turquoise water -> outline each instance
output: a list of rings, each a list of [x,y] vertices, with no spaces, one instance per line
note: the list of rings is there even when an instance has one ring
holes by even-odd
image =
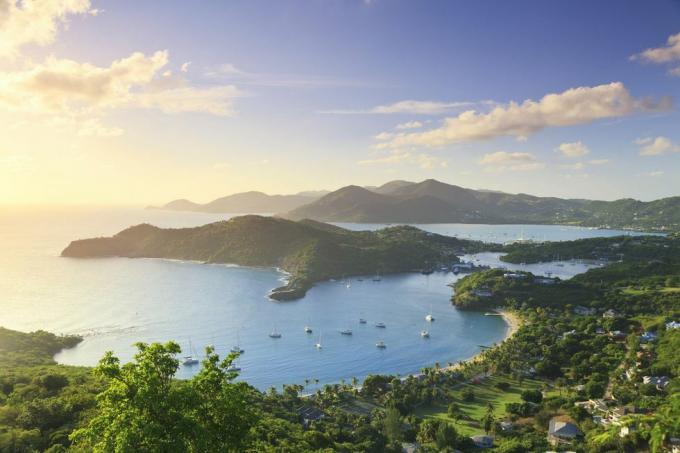
[[[286,383],[331,383],[375,373],[414,373],[423,367],[466,359],[479,351],[481,345],[489,345],[504,338],[507,327],[501,318],[457,311],[450,306],[451,289],[446,285],[460,278],[449,273],[392,275],[379,281],[352,279],[349,289],[345,282],[327,282],[316,285],[303,300],[276,304],[265,297],[270,289],[279,285],[282,275],[271,269],[256,269],[165,260],[116,258],[81,260],[58,257],[61,250],[74,238],[109,235],[135,223],[148,222],[167,228],[198,225],[230,217],[226,215],[149,211],[138,209],[88,209],[43,210],[0,210],[0,299],[2,306],[0,325],[24,331],[42,329],[60,333],[79,333],[86,339],[77,347],[57,355],[59,363],[93,366],[106,350],[112,350],[126,361],[133,355],[133,342],[176,340],[187,350],[190,342],[199,355],[206,344],[213,344],[222,355],[238,342],[245,352],[240,360],[242,378],[261,389]],[[585,265],[572,263],[553,270],[565,278],[587,269]],[[437,321],[428,325],[431,339],[421,339],[420,332],[426,325],[424,318],[431,309]],[[486,254],[471,258],[498,265],[498,255]],[[181,367],[180,376],[190,376],[198,367]],[[502,236],[507,226],[483,226]],[[273,340],[267,335],[276,327],[283,337]],[[530,269],[540,274],[548,268],[536,264]],[[341,336],[340,329],[353,329],[353,336]],[[388,345],[383,351],[374,346],[380,339]],[[311,335],[303,331],[307,323],[315,330]],[[546,234],[563,227],[542,227]],[[376,321],[386,323],[386,329],[375,328]],[[323,349],[313,347],[320,336]],[[368,324],[359,324],[359,318],[366,318]]]

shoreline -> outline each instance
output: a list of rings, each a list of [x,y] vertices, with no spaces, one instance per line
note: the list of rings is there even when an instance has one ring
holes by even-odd
[[[504,308],[497,308],[492,311],[496,313],[503,319],[506,324],[506,332],[505,336],[501,342],[491,348],[495,348],[509,339],[518,331],[522,324],[522,320],[516,313]],[[455,364],[441,368],[441,371],[451,372],[456,371],[461,368],[465,364],[478,362],[481,356],[486,350],[481,350],[469,358],[460,361]]]

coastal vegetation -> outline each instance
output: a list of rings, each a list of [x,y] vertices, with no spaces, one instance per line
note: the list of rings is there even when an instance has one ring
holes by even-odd
[[[123,365],[113,354],[106,354],[95,369],[57,366],[50,356],[61,348],[75,346],[80,338],[55,336],[44,332],[26,334],[0,329],[2,386],[0,396],[0,451],[132,451],[399,452],[412,445],[423,451],[477,451],[476,443],[491,442],[495,452],[568,450],[586,453],[671,451],[680,432],[680,328],[680,294],[674,254],[660,254],[650,260],[650,249],[675,250],[678,237],[634,239],[621,263],[593,269],[568,281],[496,269],[472,273],[457,282],[451,302],[461,309],[493,310],[501,306],[523,321],[515,333],[500,344],[488,347],[472,360],[424,368],[418,376],[370,375],[359,388],[357,381],[332,384],[304,396],[306,385],[293,383],[264,393],[236,380],[237,373],[228,369],[237,355],[220,358],[209,347],[199,371],[192,379],[176,380],[178,344],[140,344],[134,361]],[[226,239],[210,230],[225,228],[224,222],[203,230],[163,230],[148,226],[135,227],[120,234],[131,238],[76,242],[69,254],[108,256],[113,249],[134,256],[154,250],[172,254],[198,245],[197,252]],[[375,233],[349,233],[328,225],[271,219],[294,231],[312,228],[317,238],[348,236],[340,246],[395,247],[381,242],[401,241],[402,250],[426,249],[420,259],[449,255],[427,255],[429,247],[447,250],[476,244],[445,242],[438,245],[439,237],[410,228],[390,229]],[[249,264],[258,263],[268,249],[273,258],[288,246],[271,244],[276,250],[265,248],[222,250],[223,255],[241,250]],[[569,433],[559,437],[552,431],[555,420],[570,427]],[[515,252],[530,254],[536,244],[513,244]],[[601,240],[590,240],[591,248],[602,248]],[[323,263],[319,255],[308,262]]]
[[[415,271],[432,268],[438,265],[458,262],[457,254],[500,247],[429,233],[410,226],[395,226],[376,231],[351,231],[330,225],[308,220],[296,222],[279,218],[248,215],[193,228],[164,229],[146,224],[134,226],[108,238],[97,238],[74,241],[62,252],[62,256],[84,258],[112,256],[162,258],[200,261],[210,263],[228,263],[241,265],[278,267],[289,273],[288,284],[271,292],[271,297],[279,300],[300,298],[316,282],[334,278],[343,278],[355,275],[368,275]]]

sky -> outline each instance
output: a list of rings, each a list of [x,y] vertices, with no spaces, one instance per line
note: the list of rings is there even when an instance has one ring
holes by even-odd
[[[523,1],[309,0],[189,2],[166,0],[0,0],[0,204],[155,204],[183,197],[200,203],[235,192],[258,190],[273,194],[338,188],[349,184],[376,185],[395,179],[418,181],[431,178],[466,187],[574,198],[613,199],[628,197],[645,200],[680,195],[680,1]]]

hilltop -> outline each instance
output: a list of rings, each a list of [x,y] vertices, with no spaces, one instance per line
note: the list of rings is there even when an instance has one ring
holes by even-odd
[[[309,191],[291,195],[270,195],[256,191],[249,191],[225,196],[204,204],[196,203],[186,199],[174,200],[158,207],[152,206],[148,209],[218,213],[273,213],[287,211],[309,203],[328,193],[327,191]]]
[[[310,220],[292,221],[286,219],[248,215],[193,228],[163,229],[147,224],[133,226],[111,237],[87,239],[74,241],[62,252],[62,256],[83,258],[112,256],[164,258],[201,261],[211,263],[230,263],[248,266],[278,267],[291,274],[288,284],[274,291],[272,297],[278,299],[291,299],[301,297],[314,282],[353,275],[415,271],[441,263],[457,262],[455,254],[482,249],[483,244],[425,232],[414,227],[398,226],[372,232],[367,231],[357,232]]]
[[[474,190],[430,179],[417,183],[402,181],[393,181],[376,188],[347,186],[326,195],[314,201],[281,214],[285,218],[296,219],[309,218],[321,221],[375,223],[479,223],[502,224],[555,224],[647,230],[673,230],[680,227],[680,197],[673,197],[647,202],[630,199],[603,201],[579,199],[566,199],[482,190]]]

